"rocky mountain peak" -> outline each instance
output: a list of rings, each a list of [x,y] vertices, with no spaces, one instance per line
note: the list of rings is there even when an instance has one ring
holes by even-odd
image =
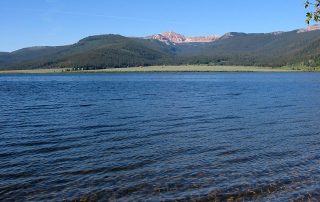
[[[170,43],[178,44],[181,43],[204,43],[213,42],[220,38],[219,36],[193,36],[191,37],[176,33],[177,32],[164,32],[160,34],[156,34],[145,38],[151,39],[155,39],[163,42]]]
[[[182,43],[186,41],[186,37],[184,35],[173,32],[164,32],[162,33],[161,34],[161,35],[168,39],[170,41],[174,43]]]

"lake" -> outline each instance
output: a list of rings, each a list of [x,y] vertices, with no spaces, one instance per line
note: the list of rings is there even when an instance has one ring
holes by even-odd
[[[211,200],[278,201],[320,199],[320,73],[123,73],[95,74],[86,74],[0,75],[0,201],[60,201],[64,200],[119,201],[207,201]]]

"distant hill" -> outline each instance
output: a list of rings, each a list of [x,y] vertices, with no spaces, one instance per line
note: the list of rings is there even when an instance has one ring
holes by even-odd
[[[71,68],[83,68],[87,69],[108,68],[138,66],[161,65],[200,64],[223,65],[247,65],[270,66],[300,65],[313,66],[320,66],[320,26],[315,26],[307,29],[296,30],[289,32],[280,32],[252,34],[232,32],[221,36],[193,37],[187,37],[183,35],[172,32],[168,32],[148,37],[137,38],[133,38],[116,35],[100,35],[87,37],[72,45],[49,47],[32,47],[22,49],[8,53],[0,52],[0,69],[25,69],[66,67]]]
[[[0,69],[28,69],[39,68],[62,67],[100,68],[115,67],[137,66],[141,66],[157,64],[162,64],[170,60],[172,53],[171,47],[161,42],[134,38],[129,38],[118,35],[101,35],[99,36],[93,36],[82,39],[77,43],[72,45],[53,47],[36,47],[26,48],[6,54],[0,56]]]

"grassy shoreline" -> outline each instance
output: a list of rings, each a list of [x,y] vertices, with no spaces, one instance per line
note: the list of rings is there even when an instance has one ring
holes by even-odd
[[[40,74],[61,73],[114,73],[145,72],[319,72],[320,69],[313,69],[301,67],[281,67],[277,68],[267,67],[242,66],[204,66],[198,65],[200,66],[159,66],[139,67],[117,68],[104,69],[90,70],[74,70],[66,68],[39,69],[25,70],[1,70],[0,74]]]

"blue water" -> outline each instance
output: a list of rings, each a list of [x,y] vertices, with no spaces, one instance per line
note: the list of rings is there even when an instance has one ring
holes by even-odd
[[[0,75],[0,201],[58,201],[67,200],[100,201],[158,201],[167,200],[224,201],[228,199],[250,201],[320,200],[320,73],[124,73],[117,74]]]

